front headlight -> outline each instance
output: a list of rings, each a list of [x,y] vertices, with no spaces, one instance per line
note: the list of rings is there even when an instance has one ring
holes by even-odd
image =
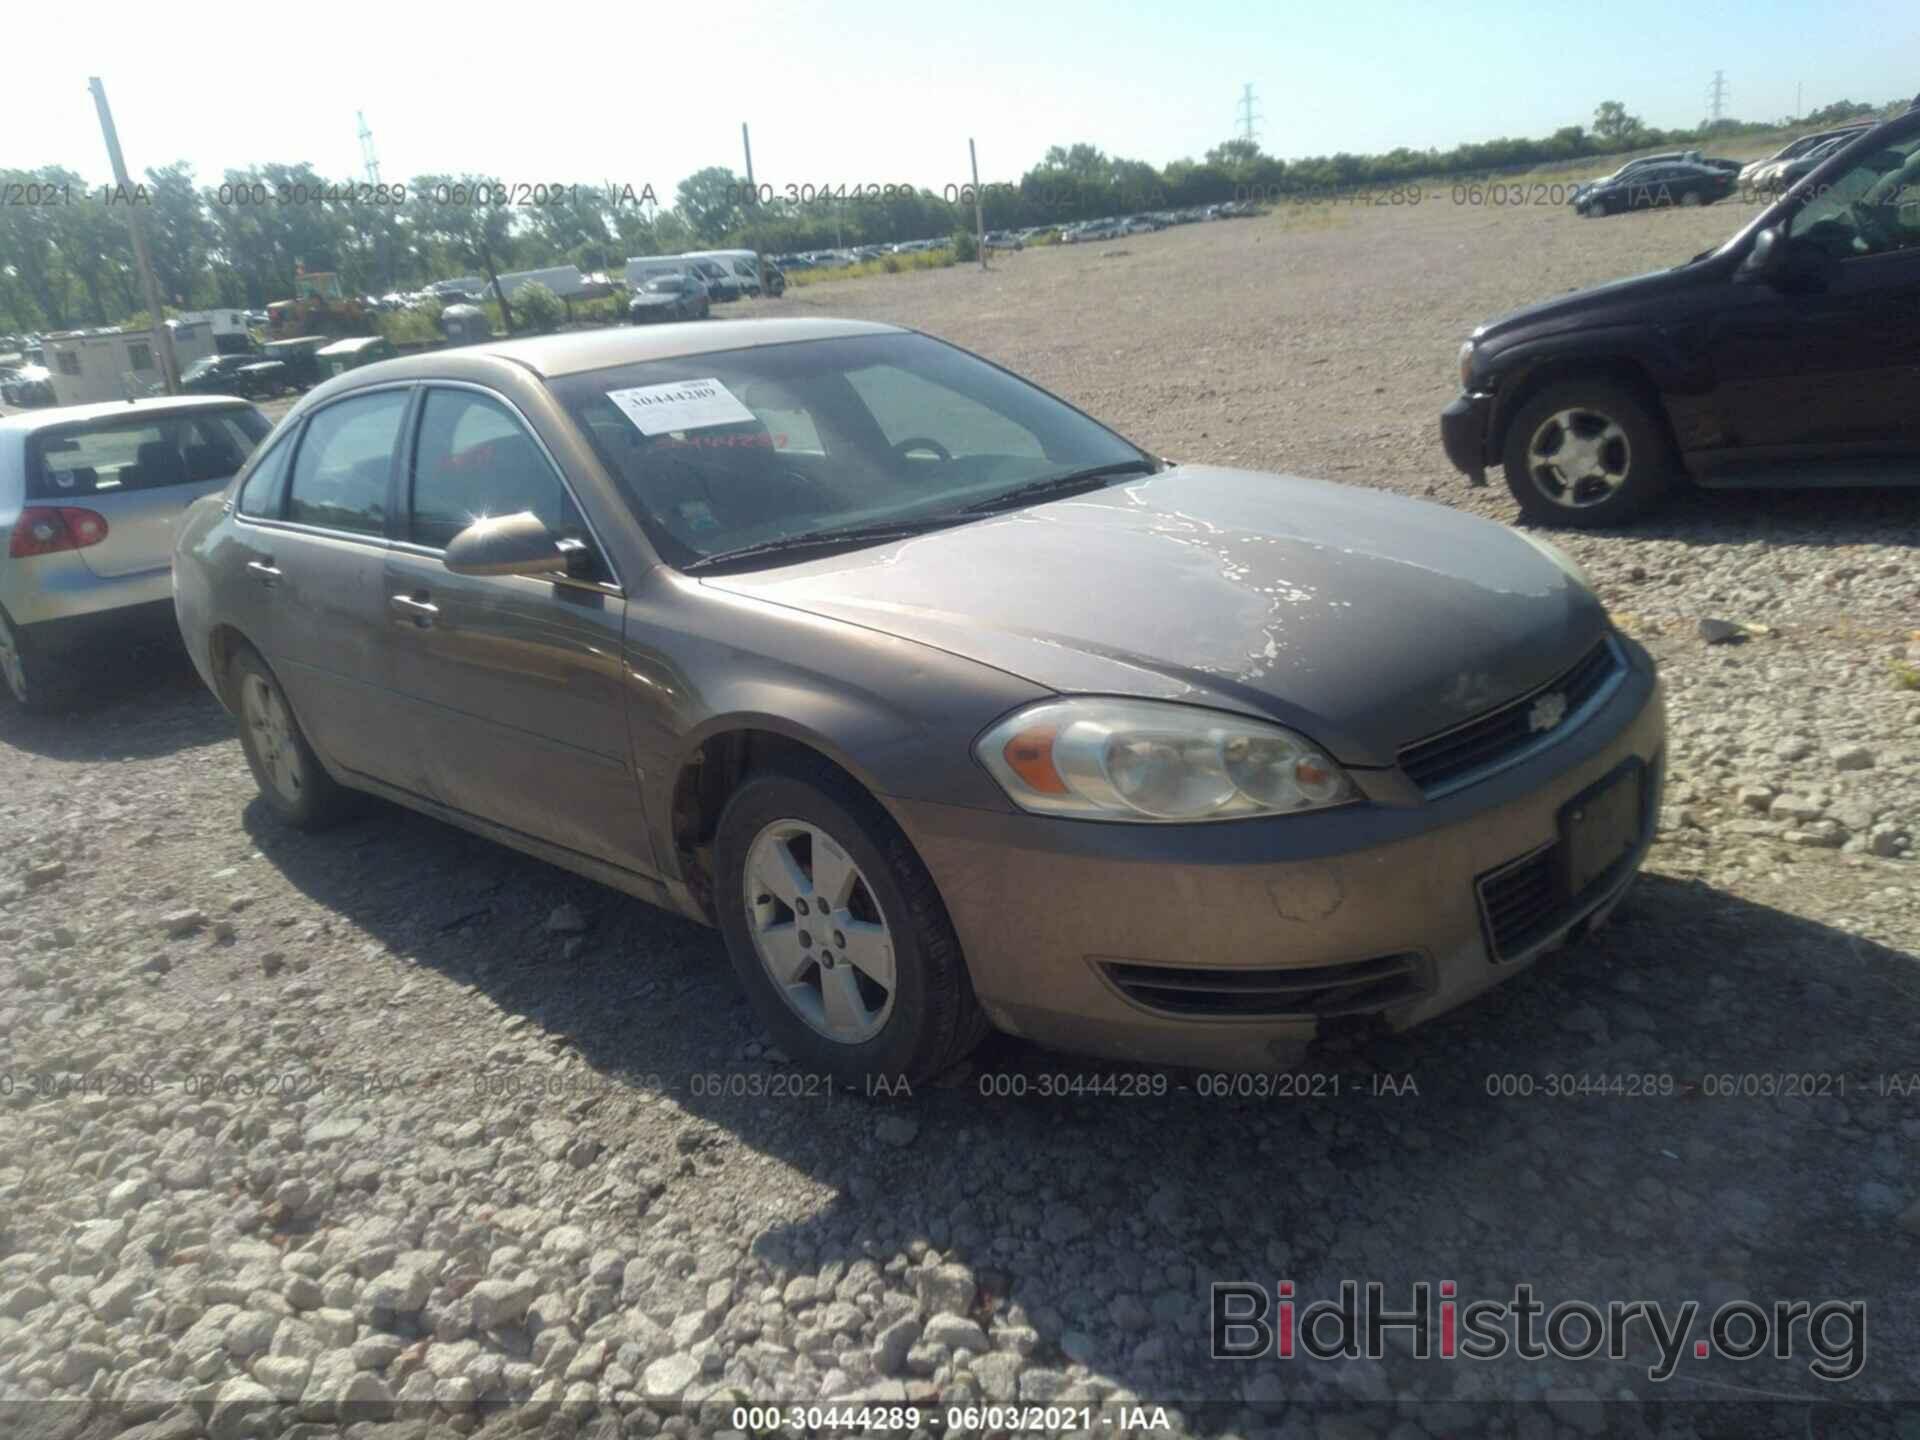
[[[1463,391],[1470,391],[1474,348],[1474,342],[1470,339],[1459,348],[1458,363],[1460,383]]]
[[[1019,807],[1033,812],[1096,819],[1141,822],[1184,822],[1286,814],[1332,807],[1358,799],[1358,793],[1343,769],[1310,740],[1280,726],[1212,711],[1159,702],[1081,697],[1040,703],[1012,714],[988,730],[975,745],[977,756]]]

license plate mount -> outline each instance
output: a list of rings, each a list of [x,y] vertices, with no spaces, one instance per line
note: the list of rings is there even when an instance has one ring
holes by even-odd
[[[1643,829],[1642,803],[1644,766],[1637,761],[1610,774],[1563,806],[1559,818],[1561,842],[1563,894],[1571,901],[1578,901],[1597,880],[1634,850]]]

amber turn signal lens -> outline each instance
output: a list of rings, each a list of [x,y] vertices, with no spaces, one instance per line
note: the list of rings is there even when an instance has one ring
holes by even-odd
[[[1021,731],[1007,741],[1002,752],[1008,767],[1036,792],[1047,794],[1065,794],[1069,789],[1055,768],[1052,759],[1052,748],[1057,732],[1056,727],[1043,726]]]

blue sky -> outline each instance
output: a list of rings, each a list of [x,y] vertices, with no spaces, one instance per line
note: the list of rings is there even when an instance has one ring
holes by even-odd
[[[8,53],[0,164],[63,163],[99,180],[107,169],[85,78],[103,76],[134,168],[188,158],[208,184],[228,165],[306,159],[331,176],[359,175],[355,110],[366,111],[388,180],[431,170],[491,172],[503,180],[649,183],[665,201],[685,173],[715,162],[741,169],[739,122],[752,122],[756,178],[769,183],[944,185],[967,179],[967,137],[979,140],[983,179],[1015,179],[1052,144],[1080,141],[1159,165],[1233,134],[1241,84],[1255,85],[1263,147],[1283,156],[1440,145],[1587,123],[1600,100],[1618,99],[1652,125],[1697,123],[1714,68],[1726,71],[1730,114],[1769,119],[1793,109],[1798,84],[1808,108],[1842,97],[1879,103],[1920,92],[1920,5],[1868,0],[1513,5],[1508,3],[1280,5],[1231,0],[1109,5],[990,0],[617,7],[438,6],[334,0],[324,6],[215,2],[184,12],[132,6],[115,22],[89,23],[90,9],[20,4],[0,25]]]

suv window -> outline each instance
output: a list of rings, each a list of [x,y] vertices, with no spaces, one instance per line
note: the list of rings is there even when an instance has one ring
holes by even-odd
[[[557,538],[589,539],[584,522],[553,466],[516,416],[499,401],[465,390],[433,389],[426,396],[413,458],[409,536],[415,543],[442,549],[462,530],[477,519],[532,510]]]
[[[1852,166],[1816,190],[1794,214],[1788,228],[1790,236],[1817,244],[1839,258],[1852,258],[1920,246],[1920,132],[1859,158]]]
[[[410,393],[402,388],[338,401],[311,416],[295,461],[286,511],[288,520],[339,530],[376,535],[384,533],[389,479],[393,454]]]
[[[59,430],[37,438],[28,464],[28,498],[45,499],[162,488],[173,485],[209,483],[236,474],[268,427],[265,418],[250,408],[191,415],[159,415],[97,423],[80,430]]]

